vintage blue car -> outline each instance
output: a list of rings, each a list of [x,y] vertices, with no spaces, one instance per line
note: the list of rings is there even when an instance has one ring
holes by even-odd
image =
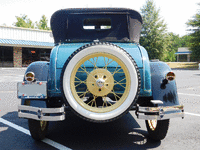
[[[21,99],[21,104],[18,108],[20,118],[28,118],[29,129],[32,137],[36,140],[40,140],[44,139],[48,128],[48,121],[60,121],[65,119],[65,114],[69,109],[81,118],[91,122],[104,123],[118,119],[130,111],[135,111],[137,119],[144,119],[149,133],[149,137],[155,140],[162,140],[166,136],[169,125],[169,119],[175,117],[184,117],[183,106],[179,104],[175,80],[175,75],[167,64],[159,61],[160,60],[149,61],[147,51],[139,44],[140,32],[142,25],[142,19],[139,13],[130,9],[106,8],[96,9],[85,8],[81,9],[64,9],[56,11],[51,18],[51,27],[55,42],[55,47],[51,50],[50,62],[35,62],[29,65],[26,71],[23,82],[18,83],[18,98]]]

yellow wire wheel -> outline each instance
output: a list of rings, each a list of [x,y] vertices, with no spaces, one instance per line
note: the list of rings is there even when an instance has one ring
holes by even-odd
[[[136,101],[139,94],[140,88],[140,77],[139,70],[134,60],[128,55],[126,51],[119,47],[115,45],[106,43],[91,43],[80,48],[71,55],[65,63],[62,71],[61,78],[61,87],[64,98],[64,102],[73,110],[75,114],[87,120],[95,122],[106,122],[118,118],[127,112]]]
[[[100,52],[88,55],[79,61],[74,68],[70,80],[72,93],[76,100],[81,106],[90,111],[101,113],[111,111],[119,107],[126,99],[129,92],[130,86],[130,76],[127,68],[123,62],[118,58],[111,54],[105,53],[98,53]],[[86,81],[78,77],[79,73],[87,75]],[[78,90],[78,86],[84,86],[82,84],[86,85],[83,91]],[[121,87],[122,91],[119,92],[115,91],[116,87]],[[120,80],[115,78],[119,75],[115,75],[119,73],[122,77],[121,76]],[[113,62],[117,66],[111,66]],[[86,65],[87,63],[90,67],[87,69]],[[89,97],[85,96],[88,95]]]
[[[153,132],[156,128],[157,124],[157,120],[147,120],[150,128]]]

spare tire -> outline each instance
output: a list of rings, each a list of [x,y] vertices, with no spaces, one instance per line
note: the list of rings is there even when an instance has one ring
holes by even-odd
[[[123,49],[113,44],[107,43],[91,43],[80,48],[73,53],[66,61],[62,70],[61,77],[61,88],[63,96],[64,102],[79,116],[87,120],[94,122],[106,122],[114,120],[120,117],[128,111],[136,101],[139,95],[140,87],[140,75],[139,70],[135,62],[131,56]]]

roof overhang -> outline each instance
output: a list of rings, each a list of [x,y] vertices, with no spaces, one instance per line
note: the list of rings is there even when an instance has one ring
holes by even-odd
[[[52,48],[54,47],[54,43],[45,42],[31,41],[21,40],[5,39],[0,39],[0,46],[6,46],[21,47],[25,47],[40,48]]]
[[[177,52],[174,54],[180,55],[184,55],[191,54],[191,52]]]

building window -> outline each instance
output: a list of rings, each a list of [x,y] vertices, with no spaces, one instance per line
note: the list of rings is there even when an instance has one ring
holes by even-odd
[[[0,46],[0,67],[13,67],[14,66],[13,61],[13,47],[10,47]]]
[[[179,55],[179,62],[187,62],[187,55]]]
[[[27,67],[30,63],[37,61],[49,61],[50,59],[50,55],[51,49],[47,49],[35,48],[23,48],[22,51],[22,65],[23,67]]]

